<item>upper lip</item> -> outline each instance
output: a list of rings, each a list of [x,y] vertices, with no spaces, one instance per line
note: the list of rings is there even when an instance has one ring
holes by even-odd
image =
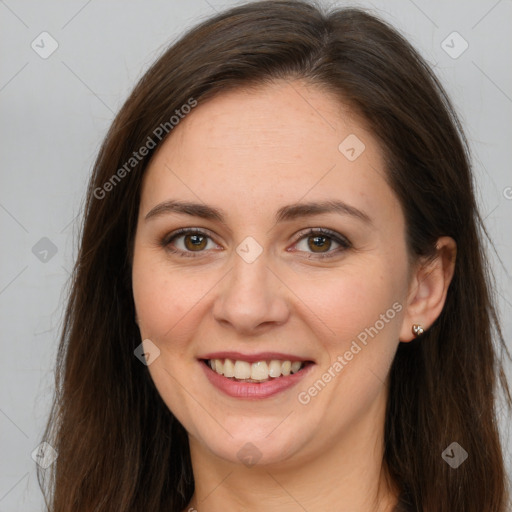
[[[270,360],[297,361],[309,361],[313,362],[311,358],[276,352],[263,352],[251,354],[245,354],[240,352],[226,351],[218,351],[220,352],[209,353],[198,357],[198,359],[203,359],[207,360],[214,359],[227,359],[244,361],[249,362],[266,361]]]

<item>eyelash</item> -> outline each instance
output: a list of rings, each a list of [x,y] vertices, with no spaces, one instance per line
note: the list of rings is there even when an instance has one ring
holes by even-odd
[[[335,232],[325,228],[309,228],[307,231],[300,234],[294,244],[296,244],[303,239],[313,236],[325,236],[340,245],[338,249],[331,250],[325,253],[309,253],[308,259],[315,258],[321,259],[333,257],[339,253],[352,247],[351,243],[343,236]],[[199,235],[204,236],[212,240],[212,237],[207,233],[197,228],[181,228],[168,235],[162,240],[161,245],[169,251],[181,257],[200,257],[204,251],[184,251],[180,249],[172,248],[171,243],[181,236],[190,235]]]

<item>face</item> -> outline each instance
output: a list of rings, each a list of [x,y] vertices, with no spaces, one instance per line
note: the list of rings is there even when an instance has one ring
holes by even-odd
[[[235,90],[200,104],[177,126],[152,159],[143,182],[133,261],[133,291],[139,328],[147,352],[155,356],[148,369],[163,400],[189,433],[191,449],[226,461],[284,465],[311,459],[320,453],[355,444],[383,425],[388,371],[398,345],[409,283],[409,267],[405,238],[405,223],[399,202],[385,180],[382,152],[375,138],[349,109],[320,88],[297,82],[279,82],[253,90]]]

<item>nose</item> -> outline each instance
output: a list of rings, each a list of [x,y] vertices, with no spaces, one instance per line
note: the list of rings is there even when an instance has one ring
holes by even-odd
[[[219,283],[221,287],[213,305],[213,315],[216,321],[226,327],[230,328],[243,335],[253,335],[262,333],[271,328],[285,323],[290,316],[290,307],[286,295],[286,288],[269,267],[263,254],[255,261],[249,264],[237,255],[231,272]]]

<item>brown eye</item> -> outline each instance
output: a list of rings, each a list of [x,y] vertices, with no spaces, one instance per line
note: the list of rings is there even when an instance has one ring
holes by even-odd
[[[199,256],[203,253],[206,254],[212,249],[216,250],[223,249],[215,243],[210,235],[205,232],[195,229],[187,229],[183,228],[172,233],[162,239],[161,244],[165,249],[180,256]]]
[[[205,248],[207,244],[207,237],[202,235],[196,234],[190,234],[184,236],[184,244],[187,250],[194,251],[199,251]]]
[[[332,242],[330,238],[325,236],[309,236],[308,239],[308,247],[314,252],[327,252],[331,248]]]
[[[329,230],[325,228],[312,228],[307,231],[302,233],[302,235],[295,244],[295,250],[305,253],[311,258],[313,254],[318,258],[329,257],[338,255],[344,251],[351,248],[352,246],[348,239],[342,235],[334,231]]]

